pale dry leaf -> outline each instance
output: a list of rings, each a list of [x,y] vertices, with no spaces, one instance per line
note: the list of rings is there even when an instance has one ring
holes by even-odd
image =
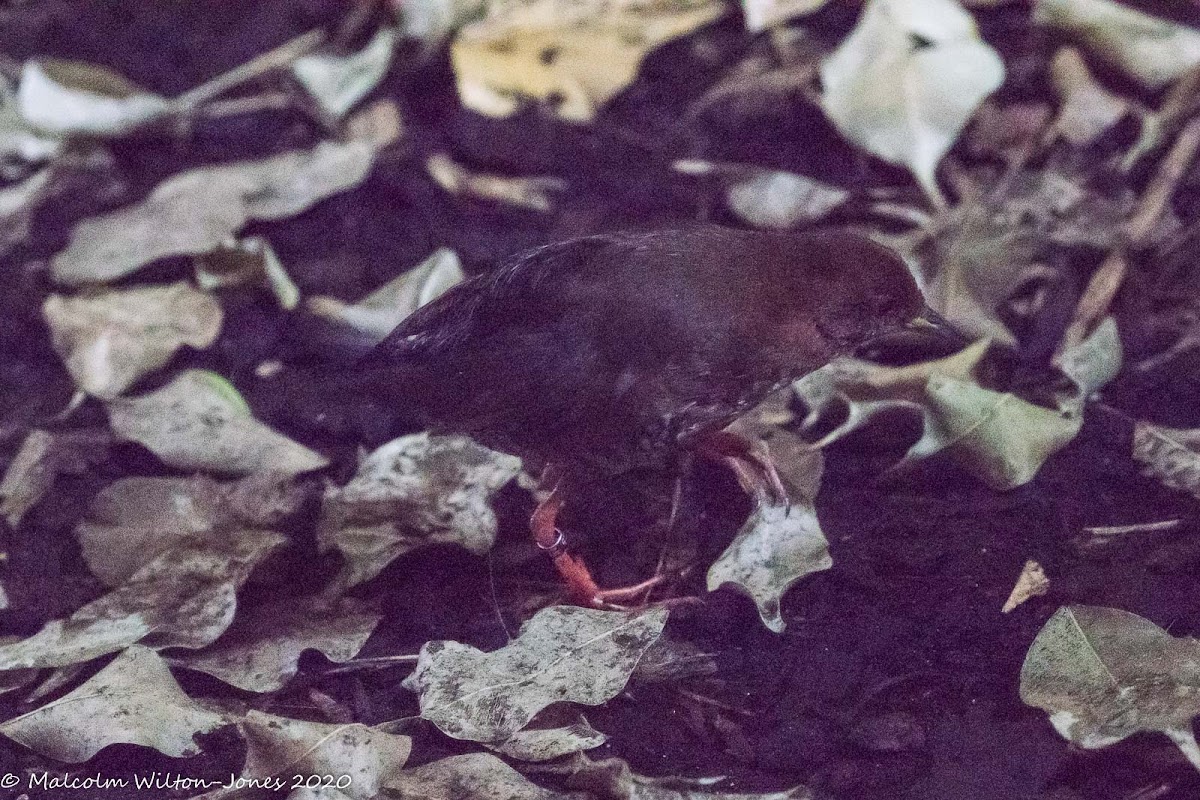
[[[365,644],[382,617],[365,612],[355,601],[344,599],[335,604],[319,603],[309,599],[291,599],[262,605],[238,616],[231,628],[214,644],[203,650],[179,657],[174,663],[207,674],[245,691],[268,692],[280,689],[297,673],[300,657],[307,650],[319,651],[332,662],[341,663],[354,658]]]
[[[112,483],[95,496],[75,532],[88,568],[109,586],[120,585],[143,566],[179,543],[223,542],[231,530],[272,527],[299,509],[304,494],[287,475],[266,473],[251,476],[235,483],[222,483],[203,476],[188,478],[125,478]]]
[[[340,791],[354,800],[368,800],[381,796],[381,790],[395,780],[408,758],[412,740],[406,736],[386,733],[361,724],[327,724],[274,716],[251,710],[240,724],[247,743],[247,756],[241,778],[247,781],[259,781],[276,776],[284,776],[287,788],[292,785],[291,776],[349,776],[345,786],[337,785]]]
[[[455,251],[440,247],[424,261],[396,277],[353,305],[324,295],[308,298],[307,307],[313,314],[364,332],[379,342],[415,310],[440,296],[463,280],[465,275]]]
[[[340,119],[373,90],[386,73],[391,62],[396,41],[396,29],[383,26],[360,51],[344,56],[319,53],[301,57],[292,64],[292,74],[325,112],[335,119]]]
[[[552,113],[567,121],[586,122],[594,117],[598,108],[632,82],[645,56],[657,46],[687,34],[722,17],[728,8],[716,0],[654,0],[642,3],[607,0],[592,2],[561,2],[557,0],[518,0],[495,4],[491,14],[460,29],[451,46],[451,59],[456,75],[460,99],[468,109],[490,116],[507,116],[515,113],[524,99],[550,103]]]
[[[113,744],[133,744],[152,748],[171,757],[195,756],[200,752],[193,738],[229,723],[226,717],[202,707],[184,693],[161,658],[150,649],[134,645],[128,648],[110,664],[72,692],[37,709],[0,724],[0,733],[43,755],[62,762],[76,763],[88,760],[103,748]]]
[[[1077,146],[1086,146],[1104,134],[1130,113],[1131,108],[1128,102],[1105,89],[1092,75],[1078,50],[1065,46],[1056,53],[1051,66],[1052,78],[1061,103],[1054,125],[1059,134],[1070,143]]]
[[[446,154],[439,153],[427,157],[426,170],[432,179],[449,193],[503,203],[521,208],[544,212],[552,211],[555,203],[554,195],[564,190],[566,186],[564,180],[554,177],[510,177],[473,171],[455,162]]]
[[[438,436],[422,433],[402,437],[382,446],[365,459],[355,477],[344,487],[330,486],[325,493],[318,530],[318,542],[322,550],[336,549],[345,559],[339,584],[344,588],[369,580],[400,555],[426,545],[455,543],[480,556],[490,550],[497,534],[497,522],[490,498],[521,471],[521,459],[490,450],[463,436]]]
[[[684,174],[714,176],[725,186],[726,202],[732,212],[745,222],[757,228],[792,228],[802,223],[820,220],[850,197],[850,192],[795,173],[766,169],[751,165],[715,163],[694,159],[687,159],[674,162],[674,169]]]
[[[15,89],[6,77],[0,75],[0,179],[14,179],[20,177],[29,166],[42,164],[56,157],[62,151],[63,141],[60,137],[36,132],[21,115],[18,106]],[[15,169],[19,164],[20,170]]]
[[[437,47],[460,26],[483,15],[487,5],[486,0],[428,0],[418,3],[407,2],[403,0],[392,0],[391,5],[395,12],[401,33],[408,38],[420,40],[431,50]]]
[[[43,316],[50,330],[52,343],[78,388],[90,395],[103,399],[111,399],[120,395],[140,378],[167,364],[178,350],[185,346],[204,350],[215,341],[220,331],[223,318],[221,306],[211,294],[195,289],[184,281],[168,285],[109,290],[70,297],[51,293],[43,304]]]
[[[35,667],[57,667],[80,663],[122,649],[137,642],[157,647],[184,647],[194,649],[211,644],[230,626],[236,609],[236,592],[257,565],[288,540],[280,534],[260,531],[232,532],[222,547],[210,542],[196,547],[184,544],[171,548],[134,574],[125,584],[81,608],[64,620],[52,620],[33,636],[0,646],[0,670]]]
[[[553,791],[536,785],[496,756],[484,753],[472,753],[442,759],[411,769],[402,771],[389,782],[387,796],[396,800],[589,800],[582,793]]]
[[[1037,0],[1034,19],[1037,23],[1062,30],[1073,36],[1090,52],[1150,89],[1161,89],[1200,63],[1200,31],[1144,13],[1112,0]]]
[[[908,167],[927,194],[937,203],[944,205],[936,180],[936,168],[980,103],[1004,82],[1004,65],[998,54],[979,38],[973,19],[955,0],[869,0],[855,29],[821,67],[823,107],[842,135],[882,160]]]
[[[543,709],[522,729],[503,742],[486,746],[511,759],[533,762],[541,762],[597,747],[607,742],[607,736],[595,730],[581,712],[565,704],[556,704]]]
[[[747,30],[752,33],[758,33],[793,18],[809,14],[825,6],[830,0],[741,0]]]
[[[565,787],[587,793],[588,797],[600,800],[814,800],[815,794],[802,785],[783,791],[761,793],[719,792],[708,789],[723,778],[718,776],[703,778],[685,778],[668,776],[653,778],[635,773],[624,760],[614,757],[594,761],[581,752],[570,758],[535,767],[537,772],[561,776]]]
[[[365,179],[373,163],[377,145],[364,139],[344,142],[323,142],[311,150],[288,152],[258,161],[248,161],[191,170],[168,178],[139,203],[99,216],[85,219],[74,228],[68,246],[51,260],[53,279],[62,284],[75,285],[116,280],[161,257],[205,254],[226,242],[252,220],[272,220],[295,216],[323,199],[355,187]]]
[[[543,610],[523,625],[517,638],[504,648],[488,653],[454,641],[434,641],[422,646],[416,669],[403,685],[418,694],[422,716],[452,738],[489,743],[503,742],[527,725],[540,710],[556,702],[571,702],[597,706],[621,692],[642,654],[660,635],[667,619],[666,609],[654,608],[630,612],[603,611],[560,605]]]
[[[730,584],[753,600],[764,625],[775,633],[782,633],[786,625],[779,610],[782,596],[794,584],[807,575],[832,568],[833,562],[814,507],[806,503],[776,504],[759,499],[751,515],[729,546],[709,569],[706,582],[709,592]]]
[[[1009,596],[1001,609],[1002,613],[1009,613],[1025,602],[1034,597],[1044,595],[1049,591],[1050,581],[1040,563],[1033,560],[1027,560]]]
[[[117,398],[106,404],[112,429],[121,438],[141,444],[167,463],[180,469],[203,470],[240,475],[270,471],[292,475],[323,468],[329,463],[325,457],[289,439],[253,418],[247,405],[231,384],[215,373],[199,370],[186,370],[161,389],[135,398]]]
[[[172,111],[172,105],[167,99],[135,86],[121,76],[97,65],[80,62],[44,59],[27,61],[22,70],[17,96],[20,113],[27,122],[38,130],[58,135],[81,135],[105,137],[121,136],[165,117]]]
[[[57,432],[34,430],[26,438],[8,466],[0,485],[0,513],[12,528],[18,526],[26,513],[37,504],[53,484],[59,474],[80,474],[90,465],[106,459],[113,438],[106,431],[84,429],[75,431]]]
[[[226,243],[209,252],[196,257],[194,261],[196,281],[200,288],[208,291],[242,285],[260,285],[269,288],[281,308],[290,311],[297,307],[300,297],[300,291],[286,270],[269,241],[259,236],[250,236],[231,243]]]
[[[1021,671],[1020,696],[1025,703],[1048,711],[1051,724],[1064,738],[1086,749],[1104,748],[1140,731],[1158,731],[1167,734],[1196,768],[1200,770],[1200,751],[1192,731],[1192,718],[1200,713],[1200,644],[1193,638],[1175,638],[1145,618],[1117,609],[1077,605],[1062,607],[1045,625],[1029,648]]]
[[[1182,429],[1159,425],[1139,420],[1135,425],[1133,439],[1133,459],[1143,465],[1143,471],[1169,487],[1183,491],[1200,499],[1200,428]]]

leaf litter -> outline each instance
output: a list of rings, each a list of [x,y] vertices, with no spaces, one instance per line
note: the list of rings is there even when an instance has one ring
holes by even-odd
[[[0,488],[4,517],[26,537],[75,530],[88,568],[112,591],[0,648],[12,685],[26,685],[31,667],[56,670],[26,701],[38,704],[80,681],[95,658],[122,655],[67,697],[93,709],[97,680],[138,662],[132,682],[158,710],[180,709],[154,731],[121,729],[64,715],[64,697],[9,721],[10,735],[64,762],[85,759],[109,742],[135,742],[172,754],[195,751],[194,734],[236,718],[191,703],[154,651],[276,703],[309,689],[301,715],[325,714],[334,724],[248,713],[238,720],[251,754],[242,776],[355,774],[353,786],[296,791],[295,796],[713,798],[814,797],[807,787],[748,795],[720,777],[639,777],[621,759],[587,760],[585,749],[629,747],[627,708],[651,714],[645,693],[678,694],[688,730],[707,758],[767,770],[777,788],[811,775],[833,796],[873,796],[858,762],[784,739],[787,756],[772,762],[770,731],[811,726],[806,705],[824,702],[827,676],[763,709],[740,706],[746,672],[729,672],[730,636],[715,649],[661,636],[666,611],[536,610],[527,585],[509,585],[524,564],[504,532],[531,498],[510,484],[521,462],[456,438],[413,433],[350,466],[261,424],[231,383],[241,367],[211,346],[223,326],[246,320],[242,297],[266,289],[283,320],[301,308],[379,339],[408,314],[479,268],[480,241],[436,232],[458,223],[423,195],[384,223],[429,244],[434,255],[406,273],[375,273],[334,297],[318,293],[285,228],[323,217],[322,203],[382,176],[392,204],[416,174],[457,210],[486,206],[483,218],[533,211],[556,235],[622,220],[596,198],[627,202],[618,176],[597,187],[589,164],[562,169],[529,137],[520,155],[494,153],[473,137],[495,124],[532,132],[552,117],[595,135],[621,119],[619,137],[720,192],[694,201],[757,227],[790,229],[822,220],[896,231],[933,307],[975,342],[957,352],[885,364],[847,358],[800,380],[790,396],[739,426],[770,447],[789,492],[786,506],[760,498],[725,531],[726,552],[710,558],[709,587],[734,583],[780,640],[754,640],[746,658],[764,664],[792,640],[806,643],[787,660],[799,672],[832,662],[840,691],[877,667],[846,648],[871,638],[869,622],[833,633],[842,662],[822,661],[824,612],[847,575],[866,590],[897,578],[863,572],[864,520],[849,532],[836,512],[846,449],[883,438],[902,412],[920,424],[888,478],[930,457],[989,486],[989,497],[1061,474],[1103,400],[1127,408],[1131,390],[1125,354],[1186,373],[1185,347],[1148,341],[1145,318],[1160,314],[1162,297],[1187,308],[1187,278],[1153,262],[1188,257],[1194,128],[1195,30],[1104,0],[1040,0],[1032,17],[1051,46],[1020,56],[998,34],[991,4],[948,0],[871,0],[854,19],[810,3],[743,3],[750,38],[707,2],[464,2],[389,5],[389,19],[348,17],[318,52],[325,35],[302,37],[172,101],[94,64],[33,58],[0,68],[21,82],[0,89],[0,258],[18,252],[25,274],[53,278],[27,306],[46,308],[46,331],[76,387],[105,402],[113,434],[93,432],[95,402],[75,403],[59,417],[0,425],[6,473]],[[1104,593],[1061,557],[1043,570],[1030,558],[986,650],[1032,641],[1019,690],[1072,743],[1099,748],[1142,731],[1163,731],[1198,765],[1188,697],[1191,642],[1124,611],[1079,605],[1059,610],[1036,638],[1023,627],[1060,593]],[[77,147],[97,148],[96,170],[114,171],[107,148],[162,136],[186,153],[194,120],[235,117],[248,108],[307,113],[317,136],[223,165],[186,164],[129,206],[73,213],[57,252],[38,250],[50,199],[66,196]],[[318,674],[295,681],[306,649],[340,665],[328,675],[390,675],[395,666],[419,662],[406,684],[437,729],[493,749],[434,759],[408,769],[409,727],[428,745],[440,734],[411,720],[377,728],[344,720],[368,714],[361,698],[328,697]],[[1197,495],[1196,418],[1144,412],[1125,414],[1133,438],[1094,461],[1138,467],[1188,502]],[[452,544],[487,562],[489,582],[466,597],[427,593],[401,655],[366,656],[372,632],[392,647],[388,584],[409,586],[440,557],[435,544]],[[771,150],[729,148],[705,126],[721,86],[756,96],[732,107],[748,142],[775,112],[818,99],[849,152],[832,172],[819,167],[828,147],[805,120],[773,135]],[[290,539],[310,548],[313,523],[324,553],[309,566],[324,577],[245,604],[237,597],[254,569]],[[429,75],[416,70],[448,38],[451,93],[483,116],[448,135],[410,108]],[[1111,520],[1106,489],[1065,515],[1095,530],[1159,532],[1163,517],[1185,539],[1188,510]],[[899,522],[886,572],[919,581],[921,538]],[[629,126],[650,93],[680,117],[669,136]],[[970,563],[966,571],[987,584],[986,611],[995,617],[1013,574]],[[791,614],[780,611],[787,588],[817,569],[830,574]],[[671,86],[672,59],[691,58],[696,87]],[[162,459],[126,468],[130,448],[113,440],[138,442]],[[485,619],[438,625],[491,596]],[[319,513],[309,473],[332,466]],[[674,623],[685,637],[713,627],[681,612]],[[75,510],[44,499],[90,486]],[[865,155],[907,168],[914,181],[884,172]],[[890,676],[861,703],[897,696]],[[493,635],[533,615],[506,647]],[[995,521],[973,510],[962,538]],[[195,289],[175,267],[179,255],[193,260]],[[671,733],[646,729],[648,748],[666,747]],[[832,564],[824,528],[837,533],[839,563]],[[992,674],[1010,702],[1012,672]],[[342,234],[358,237],[362,221],[349,214]],[[798,137],[810,162],[785,155]],[[287,91],[257,96],[265,77]],[[375,602],[337,598],[350,586]],[[832,451],[833,479],[814,443]],[[746,50],[722,62],[737,34]],[[141,380],[162,388],[127,396]]]

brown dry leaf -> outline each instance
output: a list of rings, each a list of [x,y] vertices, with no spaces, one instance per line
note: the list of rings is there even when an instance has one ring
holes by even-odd
[[[53,258],[51,268],[54,279],[61,284],[75,285],[116,280],[161,257],[204,254],[226,243],[251,220],[274,220],[295,216],[325,198],[355,187],[365,179],[373,163],[378,143],[362,139],[343,142],[323,142],[311,150],[288,152],[265,159],[196,169],[176,175],[161,183],[140,203],[84,220],[75,227],[67,247]]]
[[[583,793],[554,791],[537,786],[496,756],[484,753],[472,753],[442,759],[416,768],[402,771],[389,782],[387,796],[396,800],[590,800]]]
[[[575,122],[591,121],[598,109],[633,80],[645,55],[661,44],[689,33],[720,18],[728,11],[724,3],[710,0],[509,0],[494,4],[488,17],[463,27],[450,46],[461,101],[467,108],[489,116],[507,116],[516,112],[523,98],[547,103],[558,117]]]
[[[0,733],[54,760],[72,763],[86,761],[108,745],[122,743],[149,747],[171,757],[195,756],[200,752],[194,741],[195,735],[209,732],[230,722],[225,716],[205,709],[187,696],[172,676],[168,667],[154,651],[136,645],[128,648],[110,664],[72,692],[40,708],[0,724]]]
[[[380,341],[416,309],[437,298],[462,281],[465,276],[456,252],[446,248],[439,248],[420,264],[406,271],[351,306],[333,297],[315,296],[308,299],[307,306],[310,311],[320,317],[347,325]]]
[[[0,513],[12,528],[18,526],[26,513],[37,504],[53,484],[58,475],[63,473],[80,474],[92,464],[106,459],[113,437],[106,431],[85,429],[76,431],[54,432],[35,430],[28,435],[9,465],[0,484]]]
[[[79,389],[100,399],[111,399],[120,395],[140,378],[167,364],[182,346],[205,349],[215,341],[220,331],[223,317],[220,305],[211,294],[193,289],[186,281],[168,285],[104,291],[70,297],[52,294],[43,303],[43,315],[50,330],[53,345]]]
[[[432,641],[422,647],[415,671],[404,681],[404,686],[419,695],[421,715],[453,738],[494,744],[501,743],[526,726],[539,711],[554,703],[571,702],[597,706],[621,692],[642,654],[661,635],[668,613],[663,607],[629,612],[604,611],[557,605],[543,610],[523,625],[517,638],[504,648],[488,653],[454,641]]]
[[[1131,111],[1131,106],[1127,101],[1108,92],[1092,75],[1078,50],[1065,46],[1056,53],[1051,66],[1053,82],[1061,100],[1061,106],[1054,124],[1058,132],[1070,143],[1077,146],[1086,146],[1113,127]]]
[[[1161,89],[1200,63],[1200,31],[1141,12],[1112,0],[1038,0],[1034,19],[1038,23],[1063,30],[1077,39],[1088,51],[1112,65],[1150,89]]]
[[[1046,575],[1043,568],[1037,561],[1027,559],[1014,587],[1002,608],[1002,613],[1009,613],[1025,602],[1034,597],[1044,595],[1049,591],[1050,581]]]
[[[1167,734],[1196,768],[1200,770],[1200,750],[1192,730],[1192,718],[1200,713],[1200,643],[1190,638],[1175,638],[1147,619],[1118,609],[1077,605],[1063,607],[1045,624],[1028,651],[1021,672],[1020,697],[1026,704],[1047,710],[1054,728],[1066,739],[1086,749],[1104,748],[1140,731],[1157,731]]]
[[[204,541],[222,541],[231,529],[270,528],[299,509],[304,494],[294,484],[289,476],[268,473],[251,476],[235,483],[222,483],[203,476],[188,478],[125,478],[108,485],[93,499],[83,520],[77,525],[75,532],[89,569],[109,586],[119,585],[161,553],[180,543],[198,544]]]
[[[197,284],[206,291],[249,284],[269,287],[281,308],[291,311],[299,304],[300,292],[268,241],[262,237],[250,236],[232,243],[223,244],[212,251],[197,257],[194,264]]]
[[[200,546],[180,545],[167,551],[141,569],[120,587],[79,609],[65,620],[53,620],[32,636],[0,647],[0,670],[64,666],[84,662],[140,642],[156,647],[183,647],[194,649],[211,644],[230,626],[236,607],[236,593],[257,565],[288,540],[277,532],[245,531],[230,535],[222,547],[210,542]]]
[[[1133,459],[1144,465],[1144,473],[1157,479],[1165,485],[1188,493],[1200,499],[1200,429],[1181,429],[1157,425],[1139,420],[1135,426],[1133,440]]]
[[[431,178],[447,191],[454,194],[503,203],[536,211],[548,212],[553,209],[555,201],[553,196],[566,188],[566,183],[562,179],[554,177],[511,177],[472,171],[455,162],[447,155],[439,153],[431,156],[426,160],[426,169]]]
[[[456,543],[479,556],[489,551],[497,533],[497,520],[489,502],[494,494],[521,472],[521,459],[492,451],[463,436],[438,436],[422,433],[402,437],[379,448],[362,463],[356,476],[344,487],[329,486],[324,496],[317,538],[322,550],[336,549],[346,559],[337,585],[344,589],[372,578],[398,556],[429,544]]]
[[[929,197],[939,207],[946,205],[936,182],[936,168],[980,103],[1003,83],[1005,71],[1001,57],[979,37],[973,18],[954,0],[869,0],[854,30],[821,65],[822,103],[827,115],[844,136],[873,155],[908,168]]]
[[[106,403],[112,430],[121,438],[141,444],[167,463],[180,469],[203,470],[240,475],[271,471],[293,475],[322,468],[329,463],[325,457],[287,438],[253,418],[249,408],[233,386],[216,373],[200,370],[186,370],[160,390],[134,398],[118,398]]]
[[[317,650],[332,662],[339,663],[348,661],[358,654],[380,620],[380,616],[364,612],[357,602],[346,599],[330,604],[302,598],[265,604],[239,615],[229,630],[214,644],[203,650],[180,657],[173,662],[190,669],[205,673],[245,691],[268,692],[280,689],[296,674],[301,655],[308,650]]]

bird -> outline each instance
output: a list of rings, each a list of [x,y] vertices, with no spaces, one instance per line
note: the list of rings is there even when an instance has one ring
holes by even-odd
[[[549,553],[575,604],[612,608],[657,582],[660,576],[634,586],[601,590],[555,524],[571,485],[636,469],[670,469],[692,453],[722,460],[733,468],[745,490],[781,497],[784,490],[766,452],[723,429],[774,391],[863,344],[919,324],[928,308],[903,258],[865,235],[841,229],[771,232],[698,224],[678,228],[600,233],[548,244],[512,256],[491,270],[468,279],[409,316],[354,366],[358,386],[435,432],[466,434],[490,448],[522,457],[529,469],[540,470],[547,494],[531,516],[531,528],[538,546]]]

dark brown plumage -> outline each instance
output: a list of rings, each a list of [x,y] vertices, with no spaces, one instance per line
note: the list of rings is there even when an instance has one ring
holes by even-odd
[[[894,253],[862,236],[838,230],[784,235],[699,225],[679,230],[587,236],[541,247],[513,257],[491,272],[468,280],[405,320],[359,366],[371,392],[402,407],[435,430],[467,433],[484,444],[573,476],[670,465],[681,451],[696,447],[774,390],[872,338],[899,329],[922,313],[923,299],[903,262]],[[561,550],[551,516],[540,523],[539,543]]]

